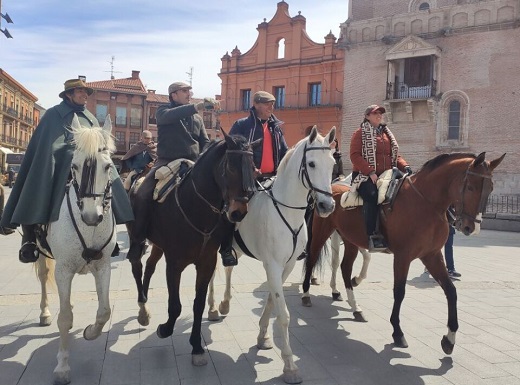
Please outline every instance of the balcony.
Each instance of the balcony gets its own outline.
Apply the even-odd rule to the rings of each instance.
[[[437,84],[436,80],[432,80],[429,85],[419,86],[410,86],[405,83],[394,83],[388,82],[387,85],[386,100],[398,99],[427,99],[431,98],[435,96],[437,92],[436,88]]]

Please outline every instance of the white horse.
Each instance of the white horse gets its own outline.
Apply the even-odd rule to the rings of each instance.
[[[60,334],[60,343],[57,359],[58,363],[54,371],[54,384],[66,384],[70,383],[69,350],[69,331],[72,327],[73,319],[71,300],[71,285],[75,273],[83,274],[90,271],[94,274],[99,304],[95,322],[85,328],[83,335],[86,340],[93,340],[99,336],[111,313],[109,301],[110,267],[110,255],[116,244],[115,220],[111,207],[111,174],[115,168],[109,154],[116,149],[111,134],[112,124],[108,116],[103,127],[82,127],[75,115],[71,126],[75,148],[71,167],[72,181],[68,186],[62,203],[58,220],[48,225],[46,238],[55,261],[54,277],[57,285],[60,303],[60,309],[57,322]],[[51,315],[48,308],[47,285],[52,279],[51,271],[54,266],[54,261],[41,255],[36,264],[42,287],[40,326],[50,325]]]
[[[277,175],[270,189],[257,191],[250,201],[247,214],[236,228],[243,242],[239,242],[235,239],[233,246],[239,256],[249,253],[262,262],[266,272],[269,289],[269,295],[259,322],[260,331],[256,341],[259,349],[272,349],[272,342],[267,330],[271,312],[275,310],[276,320],[282,329],[282,352],[284,379],[286,383],[301,383],[302,379],[294,362],[293,355],[289,342],[289,334],[288,329],[290,317],[283,293],[283,284],[293,269],[298,256],[304,251],[307,239],[307,233],[304,216],[309,194],[315,195],[317,213],[324,218],[334,210],[334,202],[331,196],[330,177],[334,162],[330,148],[335,136],[335,126],[324,138],[319,134],[314,126],[309,136],[303,139],[287,152],[278,169]],[[232,267],[226,267],[226,285],[225,304],[220,308],[221,314],[227,314],[231,297],[230,286]],[[215,306],[213,280],[210,283],[208,300],[210,321],[218,319],[218,311]]]

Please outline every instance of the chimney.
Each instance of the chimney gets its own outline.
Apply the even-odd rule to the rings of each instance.
[[[139,79],[139,77],[140,71],[134,70],[132,70],[132,79]]]

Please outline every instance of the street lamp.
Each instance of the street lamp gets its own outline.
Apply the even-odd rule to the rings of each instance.
[[[1,0],[0,1],[0,23],[2,18],[6,20],[7,23],[13,23],[12,19],[11,19],[7,13],[5,15],[1,13]],[[7,29],[8,28],[4,28],[3,31],[0,27],[0,32],[2,32],[6,37],[7,38],[13,38],[12,36]]]

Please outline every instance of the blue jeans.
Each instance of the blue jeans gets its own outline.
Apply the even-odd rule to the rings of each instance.
[[[455,231],[454,227],[450,225],[449,228],[449,235],[444,247],[444,255],[448,271],[455,270],[454,264],[453,251],[453,243]]]

